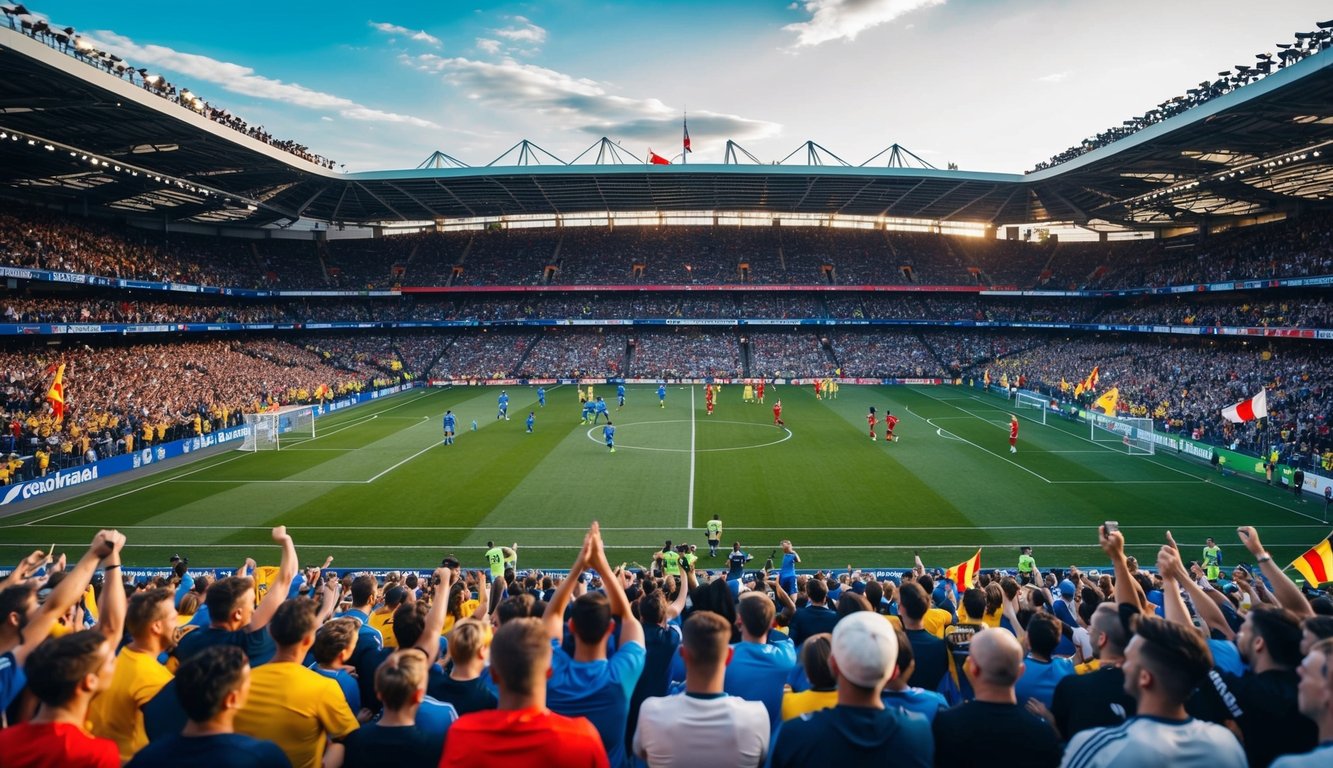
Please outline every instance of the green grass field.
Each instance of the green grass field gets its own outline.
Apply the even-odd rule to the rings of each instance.
[[[76,552],[103,526],[127,532],[126,563],[163,566],[171,552],[187,555],[195,566],[221,567],[278,557],[267,530],[280,523],[291,528],[304,563],[332,554],[339,566],[425,568],[451,552],[478,566],[485,541],[519,543],[520,567],[567,567],[590,520],[600,520],[613,560],[646,562],[665,540],[696,542],[707,559],[702,525],[715,514],[722,516],[727,544],[736,539],[761,562],[783,537],[793,539],[806,567],[908,567],[916,550],[928,565],[950,566],[983,547],[982,567],[1014,567],[1019,545],[1031,544],[1041,566],[1102,563],[1094,528],[1105,519],[1119,520],[1134,554],[1149,565],[1168,528],[1189,554],[1214,535],[1229,565],[1247,559],[1234,534],[1236,524],[1255,524],[1277,559],[1285,564],[1328,533],[1322,502],[1296,504],[1289,494],[1173,456],[1128,456],[1120,444],[1093,443],[1083,424],[1023,422],[1017,455],[1008,454],[1006,402],[959,387],[843,387],[837,400],[817,401],[809,387],[769,387],[766,405],[742,403],[742,386],[725,386],[714,416],[705,416],[703,387],[670,386],[665,409],[658,406],[654,386],[631,386],[624,410],[615,410],[614,387],[601,386],[618,427],[616,454],[609,454],[596,429],[581,425],[573,386],[550,388],[545,409],[537,409],[535,388],[511,387],[511,421],[495,421],[497,388],[418,390],[324,417],[314,440],[288,443],[281,452],[229,452],[0,519],[0,561],[13,562],[37,547]],[[899,415],[899,443],[870,442],[864,415],[871,404]],[[460,416],[456,445],[441,446],[440,418],[447,407]],[[771,404],[780,395],[789,432],[772,426]],[[523,422],[529,410],[537,410],[536,432],[526,435]]]

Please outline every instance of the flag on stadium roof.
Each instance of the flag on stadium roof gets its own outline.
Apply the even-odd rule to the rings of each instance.
[[[975,555],[966,561],[946,570],[945,577],[955,582],[960,593],[965,590],[972,587],[976,576],[981,567],[981,552],[979,548]]]
[[[649,152],[649,164],[666,165],[671,164],[670,160],[657,154],[650,149]]]
[[[688,130],[687,118],[683,118],[683,149],[684,153],[692,153],[691,142]]]
[[[1266,398],[1266,389],[1262,389],[1255,396],[1222,409],[1222,416],[1232,423],[1239,423],[1267,417],[1268,413]]]
[[[1094,407],[1102,409],[1107,416],[1115,416],[1117,411],[1119,395],[1117,387],[1113,387],[1101,395],[1094,403]]]
[[[65,369],[65,364],[61,363],[56,370],[54,379],[48,392],[46,398],[50,404],[53,413],[57,421],[63,419],[66,404],[64,396],[63,377]]]
[[[1333,580],[1333,534],[1330,535],[1299,557],[1288,566],[1296,568],[1304,577],[1309,585],[1316,587]]]

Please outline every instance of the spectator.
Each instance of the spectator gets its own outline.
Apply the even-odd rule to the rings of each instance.
[[[817,765],[834,765],[844,768],[883,765],[887,756],[894,756],[898,765],[930,766],[935,752],[929,723],[918,715],[884,706],[881,696],[885,683],[896,673],[897,641],[892,627],[880,617],[870,612],[857,612],[843,619],[833,631],[830,667],[838,681],[838,704],[835,708],[821,710],[784,723],[775,736],[768,765],[774,768]]]
[[[434,663],[440,652],[441,636],[447,614],[451,590],[458,585],[452,583],[454,575],[452,569],[441,567],[435,571],[432,581],[434,585],[429,607],[425,602],[403,603],[394,614],[393,628],[400,650],[416,647],[426,652],[429,658],[427,692],[415,713],[416,727],[442,741],[459,715],[452,705],[432,698],[429,694],[429,686],[444,677],[444,672]],[[393,652],[385,650],[382,655],[367,654],[365,667],[373,678],[379,667]]]
[[[292,768],[289,759],[276,744],[234,733],[234,720],[237,713],[245,704],[250,691],[250,667],[244,652],[237,646],[220,645],[206,648],[181,665],[177,671],[175,691],[188,719],[182,732],[161,737],[139,751],[128,765],[134,768],[178,768],[185,765],[194,768]]]
[[[828,594],[828,585],[819,578],[811,578],[806,585],[806,593],[809,600],[807,605],[798,609],[791,619],[789,626],[791,641],[799,647],[807,638],[815,634],[830,632],[838,622],[838,614],[827,604]],[[784,587],[790,595],[791,590]]]
[[[251,675],[251,695],[236,716],[235,726],[238,732],[277,743],[296,768],[318,768],[324,758],[327,742],[331,740],[331,762],[340,763],[343,747],[339,742],[359,726],[336,682],[302,666],[302,662],[315,640],[318,608],[309,597],[283,601],[274,613],[269,629],[277,648],[271,661],[254,669]],[[285,587],[270,592],[285,595]]]
[[[116,768],[121,764],[115,741],[91,736],[84,729],[90,702],[96,694],[109,686],[115,667],[114,644],[102,632],[86,630],[45,641],[28,653],[25,668],[29,688],[42,705],[33,720],[0,731],[0,762],[7,768],[74,765],[98,768]]]
[[[428,693],[433,699],[452,705],[460,716],[483,710],[494,709],[498,704],[497,698],[483,677],[489,654],[489,629],[476,619],[466,618],[456,623],[448,636],[449,671],[447,675],[432,678],[428,687]]]
[[[1333,640],[1323,639],[1312,646],[1305,656],[1299,671],[1300,681],[1298,696],[1301,714],[1317,724],[1319,733],[1319,746],[1305,754],[1291,754],[1279,758],[1272,764],[1273,768],[1319,768],[1328,764],[1333,757]]]
[[[357,678],[346,664],[357,644],[359,623],[353,618],[339,618],[328,621],[318,629],[311,652],[315,662],[308,667],[322,676],[334,680],[342,691],[349,708],[354,714],[361,711],[361,701]]]
[[[643,627],[633,615],[619,576],[614,573],[606,559],[598,525],[594,522],[569,573],[578,574],[591,566],[599,575],[606,592],[584,594],[573,604],[570,621],[576,648],[572,658],[561,649],[565,610],[577,579],[567,578],[562,582],[545,611],[542,620],[554,651],[551,660],[552,673],[548,685],[547,697],[553,711],[570,716],[587,716],[601,736],[610,765],[617,768],[628,764],[625,736],[631,694],[643,670],[645,659]],[[608,655],[607,642],[618,622],[620,632],[615,654]]]
[[[810,685],[809,689],[802,691],[786,690],[782,696],[781,717],[783,722],[808,713],[836,706],[837,702],[837,681],[828,665],[828,660],[831,653],[832,633],[820,633],[807,639],[799,653],[801,666]]]
[[[762,765],[768,749],[771,728],[767,711],[762,704],[725,694],[723,685],[729,659],[733,658],[734,650],[728,646],[732,630],[724,618],[714,613],[697,610],[684,623],[681,654],[686,670],[685,694],[671,697],[650,697],[643,703],[633,742],[633,752],[650,766],[691,766],[725,768]]]
[[[174,648],[177,625],[177,616],[172,589],[157,588],[135,594],[129,601],[126,617],[126,629],[132,640],[119,653],[111,684],[93,700],[88,717],[94,735],[116,741],[122,761],[128,761],[149,743],[141,709],[174,677],[157,659]],[[123,589],[118,579],[104,585],[103,591]]]
[[[1049,614],[1039,613],[1032,616],[1026,629],[1029,651],[1022,674],[1015,686],[1016,694],[1025,705],[1033,699],[1050,709],[1055,689],[1061,679],[1074,674],[1073,665],[1068,659],[1052,655],[1062,638],[1060,621]]]
[[[1099,665],[1096,670],[1086,674],[1063,677],[1056,686],[1051,707],[1055,725],[1066,742],[1077,733],[1090,728],[1116,725],[1135,714],[1135,700],[1126,690],[1123,670],[1124,650],[1129,638],[1113,603],[1103,603],[1094,611],[1089,631]]]
[[[637,683],[632,695],[627,734],[632,735],[636,726],[639,710],[643,701],[652,696],[666,696],[670,682],[670,668],[681,642],[681,629],[679,621],[672,621],[683,607],[688,591],[684,582],[677,582],[677,602],[669,606],[661,588],[655,589],[641,597],[637,604],[645,637],[645,659],[644,670]],[[693,570],[686,562],[682,567],[692,584],[694,579]]]
[[[965,670],[976,696],[974,700],[940,713],[934,718],[933,729],[936,746],[936,766],[1055,766],[1060,763],[1061,749],[1059,737],[1049,726],[1018,703],[1016,685],[1022,674],[1024,665],[1021,645],[1010,632],[1000,629],[984,629],[972,638]]]
[[[938,713],[948,708],[948,704],[943,695],[936,691],[909,686],[908,681],[913,674],[915,663],[913,648],[904,631],[898,627],[894,627],[895,635],[898,642],[898,654],[895,673],[886,686],[882,697],[886,706],[899,708],[924,716],[928,722],[933,722]]]
[[[741,642],[732,645],[733,654],[725,672],[725,689],[728,694],[763,703],[769,716],[771,728],[775,729],[782,721],[781,712],[785,681],[796,664],[796,647],[793,641],[773,628],[775,609],[773,603],[766,595],[756,592],[742,593],[738,606],[737,622],[741,633]],[[835,616],[831,610],[822,608]]]
[[[476,712],[463,717],[452,727],[444,751],[440,768],[471,768],[478,765],[540,765],[546,768],[608,768],[607,754],[597,730],[587,719],[562,716],[545,707],[552,654],[563,653],[551,637],[550,629],[544,621],[533,618],[520,618],[509,621],[496,631],[491,644],[491,675],[499,691],[498,709]]]
[[[400,766],[404,768],[433,768],[439,765],[444,741],[416,725],[416,714],[426,694],[427,670],[430,663],[427,653],[418,647],[412,646],[394,653],[380,665],[376,673],[375,690],[383,706],[382,715],[377,722],[364,724],[348,736],[345,742],[344,768],[372,768]]]
[[[908,685],[933,691],[938,689],[944,677],[948,673],[949,653],[945,641],[928,632],[922,624],[929,607],[928,595],[919,583],[906,581],[899,589],[899,617],[903,628],[912,646],[915,663],[915,671],[909,679]]]
[[[234,576],[219,580],[209,587],[205,605],[208,610],[211,623],[208,627],[195,630],[183,636],[174,651],[175,657],[182,662],[207,647],[215,645],[234,645],[242,648],[254,667],[264,664],[272,659],[276,651],[272,638],[266,630],[269,622],[287,595],[291,580],[296,576],[298,564],[294,543],[284,525],[272,529],[272,539],[284,548],[278,574],[259,606],[255,606],[255,585],[252,577]]]
[[[369,615],[369,626],[379,632],[383,647],[397,649],[396,639],[391,631],[393,615],[397,608],[405,602],[410,602],[414,599],[412,594],[405,588],[401,586],[396,586],[385,589],[382,604]]]

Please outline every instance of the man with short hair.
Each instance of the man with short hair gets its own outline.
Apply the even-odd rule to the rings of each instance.
[[[358,714],[361,709],[361,699],[357,678],[347,664],[357,645],[359,624],[354,618],[344,617],[328,621],[318,629],[310,654],[314,660],[308,667],[321,675],[337,682],[351,711]]]
[[[1135,714],[1135,701],[1125,690],[1123,669],[1124,649],[1129,639],[1129,634],[1122,625],[1115,603],[1105,602],[1096,607],[1089,625],[1089,633],[1099,665],[1096,670],[1086,674],[1067,676],[1060,680],[1055,689],[1051,707],[1057,729],[1065,740],[1070,740],[1077,732],[1096,727],[1116,725]]]
[[[392,653],[379,667],[375,676],[375,690],[384,708],[379,721],[364,724],[345,739],[344,768],[377,768],[381,766],[400,766],[404,768],[433,768],[439,764],[444,742],[416,725],[416,714],[426,694],[428,659],[426,653],[416,646]]]
[[[925,717],[928,722],[933,722],[938,713],[949,708],[943,695],[936,691],[913,687],[908,684],[915,666],[915,659],[912,646],[905,633],[901,628],[894,626],[893,630],[898,643],[898,655],[895,666],[896,672],[884,689],[882,697],[886,706],[898,707]]]
[[[178,768],[183,765],[195,768],[292,768],[289,759],[276,744],[234,732],[235,715],[245,703],[250,691],[250,666],[244,653],[238,646],[216,645],[197,653],[177,669],[175,693],[188,718],[182,732],[158,738],[138,752],[126,768]]]
[[[741,633],[741,642],[731,646],[732,654],[726,667],[724,689],[727,694],[764,704],[771,729],[775,730],[782,721],[781,708],[785,682],[796,664],[796,642],[779,632],[772,631],[775,612],[774,604],[767,595],[757,592],[745,592],[741,597],[737,612],[737,620]],[[836,622],[836,612],[828,611],[832,615]],[[817,583],[812,581],[807,590]]]
[[[164,587],[137,593],[129,600],[125,625],[131,640],[118,655],[116,669],[109,686],[93,699],[88,718],[93,735],[115,741],[122,761],[128,761],[148,743],[142,709],[174,676],[158,661],[158,657],[174,648],[177,618],[173,591]],[[118,581],[104,585],[104,590],[122,588]]]
[[[448,652],[450,667],[448,674],[443,676],[431,676],[428,683],[428,693],[430,697],[453,706],[460,716],[479,711],[495,708],[499,702],[482,675],[487,666],[488,652],[487,637],[488,629],[478,619],[466,618],[457,622],[449,634]],[[529,602],[533,601],[530,595],[522,595]]]
[[[707,521],[706,526],[706,537],[709,548],[709,558],[716,557],[723,530],[722,522],[718,514],[714,514],[711,520]]]
[[[923,588],[917,582],[904,582],[899,589],[899,619],[912,647],[915,658],[915,670],[907,682],[910,686],[923,688],[927,690],[937,690],[944,676],[948,672],[949,654],[946,642],[924,629],[923,620],[930,606],[929,600]]]
[[[1022,647],[1014,636],[1006,630],[989,628],[976,633],[971,640],[965,670],[975,695],[974,700],[937,714],[933,722],[937,765],[963,768],[1002,765],[1021,765],[1036,768],[1059,765],[1062,747],[1057,734],[1044,722],[1019,703],[1015,688],[1024,668]]]
[[[699,610],[684,622],[681,655],[687,672],[684,696],[650,697],[643,702],[632,744],[634,754],[653,767],[688,766],[695,768],[758,766],[762,764],[769,744],[770,727],[769,716],[762,704],[724,693],[724,682],[734,650],[729,644],[732,629],[719,614]]]
[[[1067,659],[1053,655],[1062,637],[1060,620],[1048,614],[1039,613],[1032,616],[1026,629],[1029,651],[1025,664],[1025,668],[1015,687],[1018,700],[1025,704],[1033,698],[1047,708],[1051,707],[1055,688],[1063,678],[1074,675],[1073,664]]]
[[[1272,768],[1323,768],[1333,763],[1333,639],[1324,639],[1314,644],[1307,653],[1298,671],[1300,678],[1298,693],[1300,713],[1318,726],[1319,746],[1310,752],[1283,756],[1272,763]]]
[[[403,586],[394,586],[385,590],[382,605],[371,613],[369,617],[369,625],[380,633],[382,643],[384,648],[397,649],[397,643],[396,638],[391,630],[394,612],[405,602],[410,602],[414,600],[415,596],[412,591]]]
[[[0,764],[8,768],[37,768],[72,765],[100,768],[119,768],[121,761],[116,743],[108,739],[95,738],[84,731],[89,705],[94,696],[109,685],[115,666],[114,644],[100,631],[86,630],[47,640],[28,653],[25,668],[28,688],[43,705],[31,721],[0,730]]]
[[[499,691],[498,709],[475,712],[459,719],[450,730],[439,768],[469,768],[480,765],[540,765],[544,768],[608,768],[607,755],[597,730],[586,718],[561,716],[546,707],[547,681],[553,653],[564,653],[551,641],[550,630],[543,620],[518,617],[499,627],[492,640],[490,673]]]
[[[328,740],[340,741],[359,726],[336,682],[304,667],[302,663],[315,638],[318,608],[309,597],[284,601],[274,613],[268,629],[277,648],[270,662],[254,669],[251,675],[251,696],[237,714],[235,724],[237,731],[254,737],[274,741],[297,768],[318,768],[323,760]],[[336,763],[342,750],[341,744],[333,744],[331,759]]]
[[[182,637],[173,654],[181,663],[205,648],[215,645],[234,645],[244,650],[253,667],[264,664],[274,657],[275,648],[266,628],[277,609],[286,598],[290,585],[298,570],[298,561],[293,541],[284,526],[277,526],[271,531],[272,539],[283,548],[278,574],[261,602],[256,608],[254,580],[250,577],[236,576],[221,579],[209,587],[206,602],[211,622],[209,626],[192,631]]]
[[[838,704],[834,707],[813,712],[784,723],[775,736],[767,765],[776,768],[821,765],[855,768],[862,766],[882,766],[892,756],[895,765],[932,766],[934,750],[929,724],[923,717],[895,708],[885,708],[881,698],[883,687],[896,672],[897,642],[892,625],[871,612],[858,612],[846,616],[834,629],[829,664],[838,680]]]
[[[838,621],[838,613],[827,604],[828,594],[828,585],[818,578],[811,578],[806,585],[806,593],[809,601],[807,605],[797,610],[788,623],[791,641],[799,647],[808,637],[825,632],[831,632]],[[792,581],[793,589],[796,584]]]
[[[562,582],[541,618],[553,649],[546,697],[552,711],[569,716],[586,716],[601,735],[611,767],[619,768],[628,764],[625,736],[631,694],[644,668],[646,654],[643,628],[632,612],[621,581],[607,561],[598,524],[594,522],[585,537],[584,545],[570,569],[570,574],[579,574],[591,566],[601,578],[605,593],[586,593],[574,602],[569,625],[576,643],[572,659],[561,648],[564,635],[563,617],[577,579],[570,577]],[[608,657],[607,642],[618,621],[620,625],[619,641],[615,654]]]

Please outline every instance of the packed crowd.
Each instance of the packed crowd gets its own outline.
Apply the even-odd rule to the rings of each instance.
[[[56,469],[81,465],[166,441],[207,434],[240,423],[244,412],[254,412],[262,406],[312,402],[319,387],[327,386],[335,395],[398,382],[399,375],[356,360],[337,359],[340,344],[358,346],[366,340],[304,340],[309,349],[283,341],[251,339],[246,340],[66,347],[56,352],[41,347],[0,351],[0,453],[14,453],[26,458],[18,465],[0,463],[0,485],[38,477]],[[64,413],[59,419],[46,399],[57,368],[63,363]],[[318,350],[320,341],[334,349]]]
[[[1076,338],[1032,337],[1018,350],[970,367],[965,375],[979,380],[988,369],[994,381],[1025,376],[1031,388],[1071,399],[1071,386],[1099,368],[1098,394],[1116,386],[1119,391],[1119,410],[1122,414],[1153,418],[1159,429],[1262,456],[1278,451],[1283,463],[1311,468],[1321,465],[1323,454],[1333,448],[1333,392],[1326,379],[1329,353],[1317,345],[1295,344],[1260,346],[1238,341],[1179,339],[1146,340],[1119,338],[1092,340]],[[1266,388],[1269,416],[1264,420],[1233,424],[1219,419],[1222,408],[1255,395]]]
[[[794,378],[815,375],[831,375],[837,367],[831,348],[826,345],[828,340],[808,331],[790,332],[752,332],[748,334],[749,369],[753,375]]]
[[[1313,31],[1296,33],[1291,43],[1279,43],[1277,53],[1261,53],[1256,56],[1254,65],[1237,65],[1234,72],[1229,70],[1219,73],[1217,80],[1208,79],[1187,90],[1185,94],[1170,98],[1142,115],[1134,117],[1084,140],[1078,145],[1069,148],[1036,165],[1031,173],[1059,165],[1134,134],[1150,126],[1186,112],[1195,107],[1206,103],[1333,46],[1333,31],[1324,25]]]
[[[140,86],[145,90],[196,112],[213,121],[317,165],[331,169],[335,167],[334,161],[312,152],[305,146],[295,141],[275,138],[262,126],[252,125],[225,110],[214,107],[186,88],[179,89],[160,75],[152,74],[115,55],[97,49],[94,44],[71,27],[60,27],[51,23],[44,17],[30,12],[22,5],[6,6],[5,14],[10,28],[22,33],[78,60]]]
[[[147,232],[33,209],[15,209],[0,215],[0,264],[94,274],[100,276],[250,288],[341,290],[385,289],[401,286],[669,285],[999,285],[1053,289],[1112,289],[1333,274],[1333,217],[1313,212],[1293,220],[1198,237],[1106,243],[1035,243],[905,232],[807,227],[762,228],[714,227],[520,229],[395,235],[373,239],[290,240],[273,238],[256,240]],[[793,305],[764,305],[763,309],[796,314],[811,309],[807,299],[793,299]],[[568,317],[581,308],[577,303],[563,308]]]
[[[941,377],[947,375],[940,359],[918,333],[902,331],[892,332],[874,332],[843,331],[829,334],[828,338],[844,377]]]
[[[591,377],[605,377],[614,378],[622,376],[627,352],[628,337],[625,333],[604,331],[592,333],[581,333],[559,328],[550,328],[544,330],[517,368],[518,375],[525,378],[550,377],[568,378]]]
[[[629,375],[636,376],[678,378],[691,378],[717,376],[732,377],[743,375],[743,367],[739,336],[732,332],[713,332],[691,328],[679,328],[672,331],[638,333],[633,339]]]
[[[1254,527],[1239,527],[1233,547],[1254,563],[1225,571],[1213,538],[1195,559],[1168,534],[1147,569],[1126,553],[1126,536],[1108,525],[1097,528],[1106,570],[1042,569],[1026,546],[1014,571],[969,572],[960,582],[920,564],[889,579],[858,570],[797,575],[800,554],[790,541],[781,541],[782,560],[753,571],[740,541],[726,551],[718,521],[707,557],[667,542],[649,569],[611,566],[598,524],[592,523],[566,577],[514,569],[518,548],[488,543],[482,570],[470,571],[451,553],[427,580],[412,572],[338,574],[299,565],[295,541],[285,526],[272,529],[280,565],[260,568],[254,559],[213,579],[173,557],[170,570],[148,581],[123,576],[124,533],[100,530],[77,562],[36,550],[0,582],[0,708],[8,712],[0,737],[4,765],[173,766],[463,766],[494,764],[569,766],[878,766],[1208,766],[1216,768],[1323,766],[1333,757],[1333,593],[1298,586],[1273,562]]]

